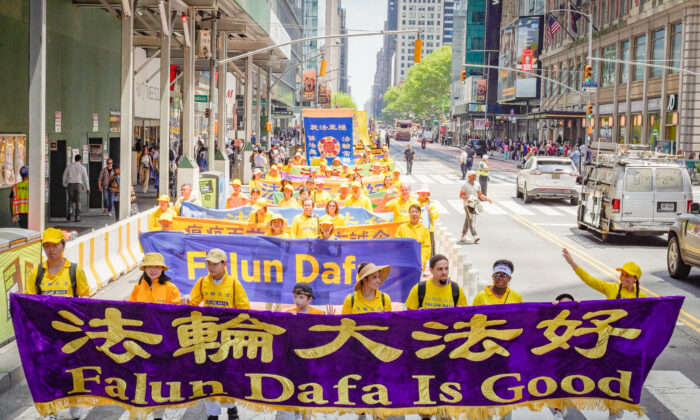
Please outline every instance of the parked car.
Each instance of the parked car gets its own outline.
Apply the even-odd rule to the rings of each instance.
[[[572,160],[568,158],[533,156],[524,164],[518,165],[519,171],[516,178],[516,197],[523,198],[525,203],[530,203],[534,199],[548,198],[553,199],[568,199],[571,205],[578,204],[579,193],[576,182],[579,174]]]
[[[700,203],[693,203],[690,207],[690,213],[684,214],[678,217],[675,222],[669,229],[668,234],[667,257],[667,268],[669,275],[673,278],[682,280],[688,277],[691,267],[700,267]]]
[[[487,148],[486,141],[481,139],[473,138],[468,141],[468,143],[474,151],[477,156],[481,156],[485,154],[486,154]]]

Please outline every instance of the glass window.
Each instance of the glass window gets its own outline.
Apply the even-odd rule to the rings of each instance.
[[[625,192],[652,192],[652,168],[627,168],[625,174]]]
[[[683,177],[679,168],[655,168],[655,190],[659,192],[683,192]]]
[[[625,61],[629,61],[630,56],[629,53],[629,40],[621,41],[621,60]],[[620,64],[620,83],[627,83],[628,79],[628,69],[627,64]]]
[[[599,132],[599,141],[608,142],[612,142],[613,124],[613,116],[604,116],[600,117]]]
[[[600,63],[602,68],[601,81],[602,87],[607,87],[615,85],[615,63],[611,62],[604,62]],[[610,59],[616,59],[616,44],[612,44],[604,48],[603,53],[603,58]]]
[[[642,137],[642,130],[643,120],[641,114],[630,115],[632,121],[631,138],[631,144],[641,144]]]
[[[680,68],[681,42],[681,34],[682,24],[679,22],[671,25],[671,54],[672,62],[671,66],[675,68]],[[674,69],[671,73],[678,73]]]
[[[664,65],[664,51],[665,29],[661,28],[654,31],[653,35],[652,54],[652,64]],[[663,69],[661,68],[651,67],[649,70],[649,78],[660,77],[663,75]]]
[[[647,117],[648,119],[648,143],[654,147],[659,139],[661,122],[659,113],[649,113]]]
[[[625,143],[626,141],[626,116],[624,115],[619,115],[618,118],[618,143]]]
[[[642,62],[646,60],[646,35],[642,35],[635,38],[635,50],[634,59],[638,62]],[[644,66],[634,66],[633,76],[633,80],[643,80],[644,76]]]

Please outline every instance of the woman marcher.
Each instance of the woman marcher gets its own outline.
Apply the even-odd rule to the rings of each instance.
[[[378,266],[372,263],[361,263],[358,267],[357,281],[354,287],[355,291],[346,297],[342,309],[342,314],[355,314],[371,312],[391,312],[391,301],[389,296],[378,290],[387,279],[391,269],[389,265],[383,266]]]
[[[384,177],[383,184],[383,188],[385,192],[385,196],[387,197],[391,197],[396,195],[396,189],[393,184],[393,178],[391,175],[387,175]]]
[[[261,195],[261,190],[257,189],[258,188],[254,188],[250,190],[250,203],[254,204],[253,205],[260,199]]]
[[[327,204],[325,209],[326,211],[326,216],[332,221],[335,228],[346,226],[346,222],[343,216],[339,215],[339,206],[337,200],[330,200]]]
[[[615,270],[620,272],[620,284],[603,281],[593,277],[575,262],[567,249],[563,247],[562,255],[565,260],[572,268],[577,275],[590,287],[606,296],[607,299],[619,299],[642,298],[647,297],[645,293],[639,290],[639,282],[642,272],[640,267],[633,262],[628,262]]]
[[[305,199],[310,197],[310,191],[309,189],[305,187],[301,187],[299,191],[299,196],[297,199],[299,206],[300,207],[301,207],[303,202]]]
[[[272,216],[273,216],[271,212],[269,212],[267,206],[268,206],[267,201],[261,198],[256,201],[254,206],[254,211],[250,213],[248,221],[249,223],[262,224],[266,224],[270,221]]]
[[[473,302],[473,306],[484,305],[489,305],[515,303],[522,303],[523,299],[519,293],[509,288],[509,284],[511,280],[514,269],[514,265],[510,260],[500,259],[494,262],[492,275],[493,285],[488,286],[476,295]]]
[[[273,214],[267,224],[268,228],[266,236],[288,239],[290,238],[289,234],[285,230],[287,223],[285,218],[279,214]]]
[[[282,200],[281,200],[276,204],[280,207],[300,207],[299,203],[293,196],[293,187],[291,183],[287,183],[287,184],[283,186],[283,192],[284,196]]]
[[[253,177],[250,181],[249,183],[249,187],[251,191],[255,188],[259,189],[257,190],[262,190],[263,171],[259,168],[256,167],[254,171],[253,172]]]

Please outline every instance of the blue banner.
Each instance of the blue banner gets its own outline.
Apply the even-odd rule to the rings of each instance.
[[[250,214],[253,210],[253,206],[244,206],[232,209],[219,210],[217,209],[209,209],[187,202],[183,202],[180,213],[181,217],[212,219],[219,219],[244,222],[248,220]],[[346,225],[353,226],[393,222],[393,213],[376,213],[370,212],[363,208],[355,207],[341,207],[338,212],[346,220]],[[304,211],[300,208],[284,207],[269,207],[268,210],[281,215],[287,220],[288,224],[292,223],[293,219]],[[319,217],[326,215],[325,209],[317,208],[312,212]]]
[[[381,286],[381,290],[389,295],[394,302],[405,302],[411,289],[421,278],[420,251],[417,241],[409,239],[355,240],[351,241],[304,239],[283,239],[253,235],[216,235],[186,234],[182,232],[160,231],[141,234],[140,241],[144,252],[157,252],[162,253],[169,268],[167,274],[183,295],[189,294],[197,279],[208,274],[205,261],[206,253],[213,248],[222,248],[229,255],[228,272],[241,282],[250,301],[273,303],[293,303],[292,289],[297,282],[311,283],[316,297],[314,304],[320,305],[329,304],[340,305],[354,289],[358,265],[365,262],[391,266],[391,272],[386,282]]]
[[[344,164],[353,165],[354,148],[353,141],[353,122],[352,117],[314,117],[304,116],[304,124],[306,140],[306,150],[307,164],[310,165],[313,158],[320,157],[324,151],[327,162],[330,166],[334,158],[338,157]]]

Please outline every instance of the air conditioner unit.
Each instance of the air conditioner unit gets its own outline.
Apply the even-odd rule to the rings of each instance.
[[[197,58],[201,58],[210,59],[212,55],[211,44],[211,30],[207,29],[201,29],[197,31],[196,43],[197,49]]]

